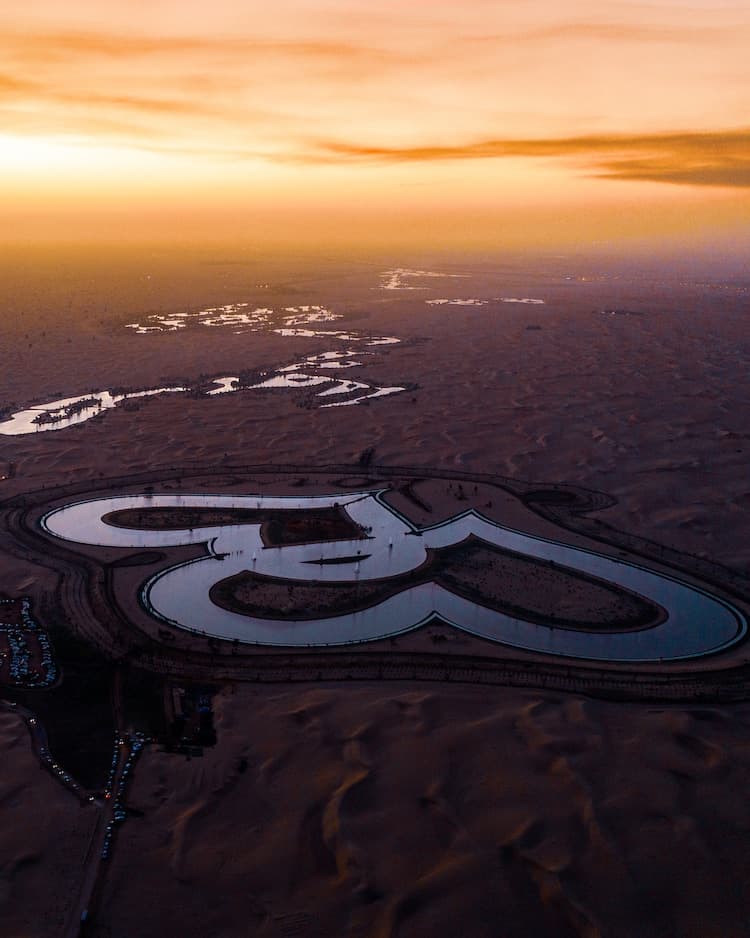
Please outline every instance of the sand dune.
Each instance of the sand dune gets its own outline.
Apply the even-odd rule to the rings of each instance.
[[[129,802],[149,819],[126,824],[107,880],[102,913],[112,935],[210,934],[411,936],[448,935],[702,936],[750,935],[743,913],[750,899],[745,875],[750,809],[743,794],[750,776],[750,755],[739,741],[747,733],[750,709],[629,707],[552,694],[361,686],[346,688],[238,690],[224,695],[218,705],[219,746],[192,761],[150,750],[141,763]],[[284,931],[292,920],[299,923],[299,932]]]

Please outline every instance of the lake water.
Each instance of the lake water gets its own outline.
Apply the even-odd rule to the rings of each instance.
[[[270,330],[282,336],[322,337],[335,342],[346,343],[346,347],[308,356],[297,362],[271,370],[257,382],[241,386],[239,376],[223,376],[212,379],[212,387],[204,392],[207,397],[255,389],[297,389],[326,385],[316,396],[328,398],[333,395],[349,394],[347,400],[320,404],[321,407],[352,405],[406,391],[404,386],[381,386],[370,383],[336,379],[329,372],[359,367],[363,364],[362,359],[375,354],[370,348],[399,344],[400,339],[394,336],[381,336],[355,332],[304,328],[291,324],[324,322],[342,317],[323,307],[315,306],[286,307],[283,319],[291,325]],[[16,412],[0,422],[0,434],[11,436],[65,429],[81,424],[126,401],[169,393],[185,393],[192,389],[180,386],[172,386],[116,394],[109,390],[97,390],[86,394],[33,405]],[[187,327],[191,317],[201,324],[208,326],[233,322],[239,317],[251,317],[255,325],[267,327],[273,310],[257,310],[247,313],[241,309],[248,304],[235,305],[205,310],[197,314],[154,315],[147,318],[144,324],[129,324],[140,334],[180,330]]]
[[[206,543],[209,556],[158,573],[144,587],[143,600],[154,615],[180,628],[241,642],[299,647],[359,643],[415,629],[435,615],[462,630],[485,639],[541,653],[603,661],[652,662],[699,657],[730,646],[746,634],[745,617],[734,606],[690,584],[626,561],[507,528],[471,511],[434,526],[419,529],[385,503],[381,493],[363,492],[344,495],[289,497],[258,495],[131,495],[92,500],[56,509],[43,519],[43,528],[53,536],[80,543],[142,549]],[[216,582],[244,571],[293,581],[360,582],[385,579],[413,571],[427,559],[427,552],[459,543],[471,536],[537,560],[549,561],[625,588],[666,609],[666,620],[650,628],[619,632],[584,632],[538,624],[501,613],[452,593],[435,583],[421,584],[402,591],[377,604],[351,614],[302,620],[246,616],[213,605],[208,593]],[[274,547],[264,547],[258,524],[228,525],[180,530],[149,531],[111,526],[102,519],[110,512],[129,508],[168,507],[307,509],[340,506],[368,535],[363,539]]]

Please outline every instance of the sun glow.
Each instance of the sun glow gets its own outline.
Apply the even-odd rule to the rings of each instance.
[[[342,0],[333,0],[312,17],[307,0],[280,0],[270,9],[256,1],[216,0],[209,11],[202,5],[163,0],[134,19],[130,4],[40,0],[32,12],[14,7],[0,13],[0,196],[6,231],[18,223],[46,238],[44,209],[50,225],[71,232],[81,223],[89,233],[95,217],[123,218],[137,210],[144,228],[214,230],[242,215],[265,230],[280,223],[316,237],[323,217],[330,231],[403,231],[411,224],[437,238],[459,232],[495,244],[498,235],[547,240],[554,230],[616,237],[639,227],[647,237],[673,227],[675,206],[682,205],[685,236],[696,236],[720,219],[735,224],[746,218],[750,199],[750,141],[743,96],[750,74],[746,52],[750,21],[740,8],[696,7],[688,23],[676,8],[580,1],[568,22],[551,0],[515,7],[504,4],[384,6],[374,0],[361,0],[356,17]]]
[[[185,166],[179,160],[145,150],[91,139],[43,136],[0,135],[0,193],[7,207],[28,199],[31,205],[45,198],[52,204],[61,204],[69,200],[119,201],[124,195],[136,193],[148,194],[156,189],[165,193],[184,183]]]
[[[50,173],[74,173],[87,174],[100,167],[105,161],[122,152],[104,147],[92,147],[89,141],[75,141],[52,137],[39,137],[8,135],[0,135],[0,170],[29,176]]]

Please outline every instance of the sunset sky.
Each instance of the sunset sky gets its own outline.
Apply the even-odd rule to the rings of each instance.
[[[272,4],[250,0],[38,0],[0,6],[0,214],[5,238],[268,236],[272,238],[409,239],[470,245],[577,244],[625,238],[730,239],[747,244],[750,229],[750,9],[746,2],[597,2],[447,0],[276,0]]]

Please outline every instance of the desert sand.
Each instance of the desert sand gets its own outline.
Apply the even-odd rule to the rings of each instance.
[[[37,744],[20,713],[4,708],[0,711],[0,757],[3,763],[0,778],[0,808],[3,814],[1,841],[2,871],[0,890],[2,905],[2,935],[14,936],[62,934],[69,921],[80,883],[80,875],[98,820],[98,812],[93,806],[84,805],[41,766],[36,752]]]
[[[749,934],[744,912],[750,899],[744,868],[750,813],[745,795],[750,773],[750,753],[737,740],[748,733],[748,707],[679,709],[609,704],[564,695],[431,687],[361,686],[228,691],[218,704],[218,747],[189,762],[150,749],[138,769],[129,803],[145,815],[124,825],[102,899],[103,919],[113,936],[202,935],[360,935],[374,938],[441,935],[736,936]]]
[[[245,302],[257,307],[320,304],[344,315],[335,327],[402,340],[377,349],[346,377],[410,390],[357,406],[321,408],[302,390],[266,389],[216,395],[169,394],[114,408],[76,427],[0,439],[0,498],[6,500],[51,487],[185,467],[210,471],[241,464],[352,465],[370,448],[377,464],[492,473],[530,481],[571,483],[612,496],[598,515],[608,525],[726,567],[739,585],[750,575],[748,447],[750,382],[749,285],[697,272],[679,274],[571,257],[543,260],[414,258],[409,268],[456,273],[462,277],[408,281],[420,290],[383,289],[406,258],[269,257],[240,251],[107,253],[70,249],[42,257],[8,251],[0,262],[0,405],[5,411],[118,386],[136,390],[281,367],[332,350],[330,337],[193,329],[141,335],[125,326],[151,314]],[[133,813],[118,831],[94,893],[95,935],[410,936],[457,935],[748,936],[748,705],[618,703],[547,691],[420,682],[348,683],[249,686],[229,681],[213,689],[217,745],[189,758],[150,743],[135,765],[125,801]],[[3,823],[0,827],[0,934],[33,938],[77,933],[76,900],[97,815],[39,767],[34,741],[18,713],[2,709]],[[43,622],[53,627],[52,568],[9,549],[3,553],[1,593],[30,596]],[[430,300],[503,298],[526,302],[426,303]]]

